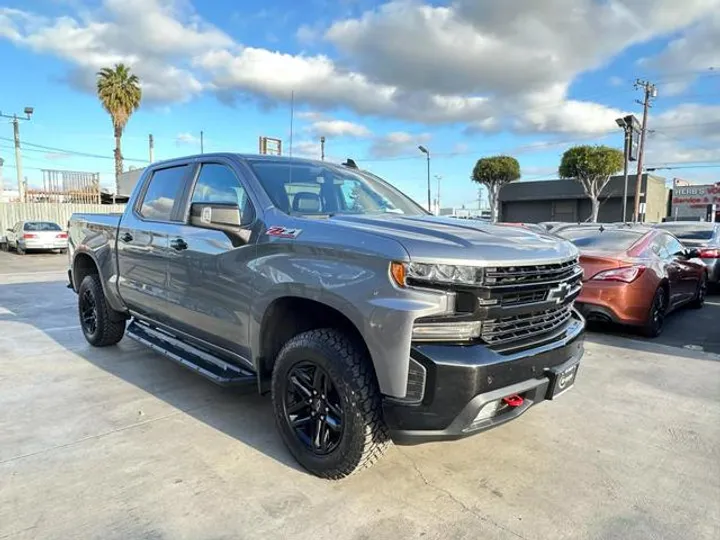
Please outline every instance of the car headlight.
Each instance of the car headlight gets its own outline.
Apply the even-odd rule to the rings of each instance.
[[[436,264],[416,263],[411,263],[407,266],[406,275],[407,279],[431,283],[461,284],[474,285],[482,283],[483,279],[483,269],[475,266]]]

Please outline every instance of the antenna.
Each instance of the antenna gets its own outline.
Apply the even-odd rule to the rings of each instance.
[[[290,140],[289,149],[289,156],[292,157],[293,153],[293,148],[294,114],[294,90],[292,90],[291,93],[290,116],[290,127],[289,142]]]

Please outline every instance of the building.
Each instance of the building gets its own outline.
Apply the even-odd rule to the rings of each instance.
[[[720,182],[708,185],[693,185],[679,179],[674,180],[672,193],[671,191],[669,217],[674,220],[709,220],[720,221]]]
[[[124,197],[129,197],[145,169],[143,168],[131,168],[131,169],[120,174],[118,185],[118,191],[117,195]]]
[[[535,223],[547,221],[583,222],[591,217],[591,202],[580,183],[570,178],[544,181],[522,181],[506,184],[499,193],[501,221]],[[628,179],[626,215],[623,220],[623,206],[624,176],[613,176],[601,194],[598,221],[605,222],[631,221],[633,216],[636,175],[630,175]],[[645,204],[641,205],[641,213],[645,222],[661,222],[667,213],[668,190],[665,185],[665,178],[649,174],[643,174],[642,179],[641,199]]]

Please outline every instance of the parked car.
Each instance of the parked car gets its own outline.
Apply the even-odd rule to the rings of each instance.
[[[512,420],[536,403],[557,397],[573,385],[582,354],[584,320],[572,307],[582,279],[577,249],[569,242],[517,228],[432,216],[390,184],[357,168],[304,159],[230,154],[208,154],[152,164],[143,173],[122,216],[75,214],[70,221],[70,282],[77,293],[81,327],[87,341],[94,346],[111,346],[127,335],[219,384],[251,384],[272,396],[276,424],[287,447],[302,466],[321,477],[340,478],[377,461],[391,437],[397,443],[407,444],[463,438]]]
[[[530,223],[503,222],[497,224],[499,225],[508,226],[522,227],[529,230],[542,234],[546,234],[548,232],[546,228],[538,224]]]
[[[14,227],[7,230],[6,241],[6,246],[9,251],[13,250],[22,255],[31,250],[58,250],[64,254],[68,248],[68,234],[57,223],[44,221],[21,221],[16,223]]]
[[[707,290],[708,275],[706,266],[699,258],[699,250],[684,248],[677,238],[665,231],[646,227],[601,226],[593,228],[582,227],[565,229],[559,234],[575,244],[581,252],[580,263],[584,272],[582,291],[577,301],[578,310],[590,320],[614,323],[639,327],[647,337],[656,337],[662,332],[666,314],[686,303],[698,309],[703,306]]]
[[[700,257],[708,268],[709,282],[714,285],[720,284],[720,224],[716,223],[694,222],[665,222],[656,226],[656,227],[667,231],[676,236],[685,247],[690,248],[697,248],[700,253]]]

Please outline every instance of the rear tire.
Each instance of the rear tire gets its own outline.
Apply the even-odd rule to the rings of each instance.
[[[707,274],[703,274],[701,280],[699,281],[695,297],[688,306],[694,309],[701,309],[704,305],[707,294],[708,286],[708,281]]]
[[[389,434],[382,418],[381,397],[369,359],[340,331],[333,329],[318,329],[299,334],[286,343],[278,355],[273,371],[271,388],[276,424],[284,442],[299,464],[313,474],[325,479],[340,479],[373,465],[382,455],[389,444]]]
[[[78,291],[78,310],[82,330],[87,342],[96,347],[103,347],[116,344],[122,339],[125,329],[125,319],[123,315],[111,309],[107,303],[98,274],[90,274],[83,279]]]
[[[657,338],[663,331],[667,307],[667,293],[664,287],[661,286],[657,289],[652,302],[648,316],[648,320],[642,330],[643,335],[650,338]]]

